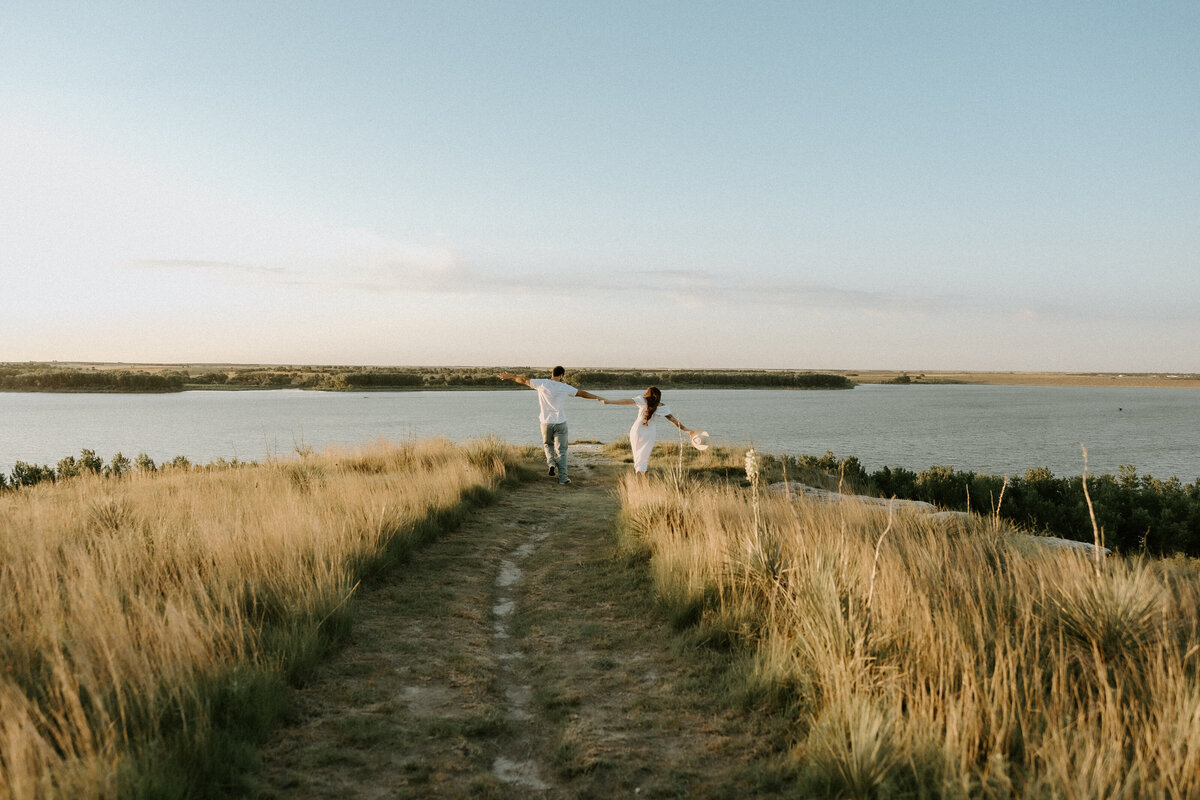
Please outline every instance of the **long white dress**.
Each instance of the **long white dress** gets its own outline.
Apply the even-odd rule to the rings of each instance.
[[[650,455],[656,439],[656,424],[659,418],[664,418],[671,414],[669,407],[664,404],[659,405],[647,424],[643,424],[647,404],[643,396],[633,397],[638,410],[637,417],[630,430],[630,440],[633,453],[635,472],[647,472]]]

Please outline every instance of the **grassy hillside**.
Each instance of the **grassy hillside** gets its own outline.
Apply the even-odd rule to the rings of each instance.
[[[460,447],[433,441],[303,456],[260,465],[102,475],[87,470],[75,477],[0,495],[0,798],[178,797],[215,794],[225,775],[242,768],[284,702],[286,683],[296,680],[346,631],[354,591],[363,578],[406,555],[416,543],[458,520],[466,506],[487,499],[495,485],[514,474],[515,451],[487,440]]]
[[[764,478],[751,482],[741,461],[713,450],[691,467],[681,459],[658,480],[626,480],[621,493],[624,549],[649,561],[659,595],[680,627],[695,628],[698,638],[744,657],[746,698],[784,710],[794,717],[794,754],[806,793],[822,797],[1198,797],[1200,792],[1200,571],[1195,561],[1108,558],[1100,564],[1084,552],[1039,547],[998,520],[899,511],[849,500],[829,503],[767,491]]]

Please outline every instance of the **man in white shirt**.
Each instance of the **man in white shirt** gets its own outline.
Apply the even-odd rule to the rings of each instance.
[[[551,379],[530,379],[526,376],[505,372],[498,374],[499,379],[515,381],[537,391],[539,402],[539,415],[542,437],[549,475],[558,477],[560,485],[570,484],[567,467],[568,434],[565,408],[567,397],[579,397],[600,401],[600,397],[562,382],[565,372],[563,366],[554,366]]]

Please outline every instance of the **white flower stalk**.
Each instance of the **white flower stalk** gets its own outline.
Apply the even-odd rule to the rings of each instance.
[[[745,467],[747,478],[752,483],[753,497],[754,529],[755,540],[758,538],[760,526],[759,491],[760,461],[758,455],[752,446],[748,451],[745,458]]]
[[[752,447],[746,454],[745,459],[745,468],[747,479],[752,483],[757,484],[759,477],[759,456]]]

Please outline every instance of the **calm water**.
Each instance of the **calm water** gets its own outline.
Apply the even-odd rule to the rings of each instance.
[[[663,398],[686,425],[711,431],[714,443],[753,445],[767,452],[856,455],[869,470],[886,465],[921,470],[937,464],[998,474],[1018,474],[1033,466],[1046,466],[1061,476],[1082,472],[1080,442],[1087,445],[1092,472],[1115,472],[1120,464],[1133,464],[1141,473],[1192,481],[1200,476],[1200,391],[1181,389],[973,386],[865,386],[843,391],[730,390],[671,390]],[[7,474],[17,460],[49,464],[88,447],[107,460],[118,450],[131,457],[142,451],[160,462],[181,454],[200,464],[218,458],[251,460],[292,453],[296,446],[354,445],[383,437],[395,440],[444,436],[456,441],[493,433],[509,441],[537,443],[536,399],[532,391],[370,393],[360,394],[284,391],[201,392],[149,395],[0,393],[0,472]],[[626,435],[634,413],[630,407],[608,407],[578,399],[570,407],[570,437],[614,442]],[[639,393],[635,390],[602,392],[615,398]],[[660,428],[660,436],[675,438],[673,427]]]

